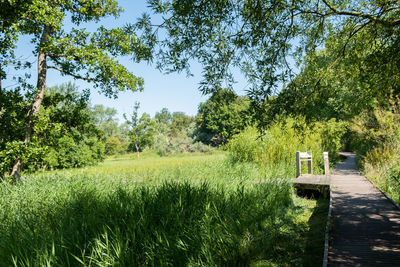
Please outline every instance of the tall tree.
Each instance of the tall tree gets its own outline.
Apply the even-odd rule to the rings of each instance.
[[[251,123],[251,118],[249,113],[250,103],[249,99],[244,97],[240,97],[230,90],[226,89],[222,89],[214,93],[206,102],[200,104],[197,117],[196,118],[197,129],[196,134],[197,140],[207,144],[211,144],[217,146],[224,144],[234,135],[238,133]]]
[[[249,95],[260,103],[273,94],[276,89],[294,78],[295,74],[292,70],[296,62],[301,63],[306,53],[311,53],[323,45],[328,33],[333,33],[344,40],[336,56],[340,57],[343,52],[347,53],[348,41],[367,32],[371,33],[368,42],[377,42],[388,47],[399,42],[400,30],[400,2],[391,0],[373,0],[369,1],[353,0],[254,0],[239,1],[225,0],[168,0],[164,1],[147,0],[154,14],[162,15],[162,24],[156,25],[150,21],[150,16],[143,16],[138,24],[150,40],[158,35],[160,39],[159,67],[167,71],[180,71],[189,69],[191,60],[198,60],[203,66],[203,80],[200,85],[201,92],[208,93],[233,85],[234,79],[232,70],[238,68],[242,70],[251,85]],[[388,60],[394,55],[399,54],[397,47],[382,55]],[[366,42],[362,38],[358,38],[358,42]],[[379,72],[372,67],[371,71]]]
[[[133,111],[130,119],[129,120],[125,113],[124,115],[123,115],[129,126],[130,125],[132,127],[131,132],[131,139],[133,140],[137,154],[137,158],[139,159],[139,154],[140,150],[139,145],[139,127],[138,129],[139,121],[139,117],[138,112],[140,105],[140,103],[136,101],[133,107]]]
[[[80,27],[81,23],[92,21],[98,22],[102,18],[109,16],[117,17],[122,11],[115,0],[62,0],[38,0],[20,1],[2,1],[0,7],[9,10],[13,15],[9,23],[2,24],[1,30],[3,34],[8,34],[7,48],[4,52],[0,51],[1,60],[0,65],[7,64],[9,57],[13,56],[14,45],[19,36],[24,35],[30,36],[35,47],[33,51],[37,58],[37,83],[34,87],[33,100],[26,116],[24,144],[26,145],[30,142],[33,132],[35,118],[41,106],[46,85],[48,70],[53,69],[64,75],[89,82],[107,96],[116,98],[118,91],[129,90],[143,90],[143,80],[134,75],[116,60],[116,56],[123,55],[133,55],[135,60],[150,59],[150,51],[146,48],[145,44],[135,37],[131,27],[108,29],[102,26],[94,32],[88,32],[85,28]],[[19,179],[23,163],[23,157],[20,157],[14,164],[11,174],[15,179]],[[70,29],[62,27],[67,20],[74,26]],[[10,13],[0,12],[2,20]]]
[[[115,116],[117,115],[117,110],[113,108],[107,107],[102,106],[104,105],[94,105],[92,109],[92,115],[96,123],[96,125],[100,130],[104,132],[104,133],[107,139],[108,138],[112,136],[116,137],[119,133],[118,120]]]

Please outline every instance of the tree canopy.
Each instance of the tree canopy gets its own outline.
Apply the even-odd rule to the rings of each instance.
[[[373,0],[369,1],[353,0],[270,0],[265,1],[255,0],[240,1],[224,0],[169,0],[165,1],[149,0],[148,3],[154,14],[162,15],[163,21],[158,25],[154,25],[148,15],[143,16],[137,24],[149,39],[159,36],[160,51],[157,55],[160,59],[159,67],[167,71],[176,71],[189,70],[191,60],[198,60],[203,66],[203,80],[199,88],[205,93],[213,92],[224,86],[231,87],[234,81],[232,69],[239,68],[246,76],[250,84],[249,95],[255,100],[260,102],[271,96],[277,88],[288,83],[296,76],[293,70],[296,64],[302,64],[306,55],[313,54],[316,50],[324,47],[326,38],[333,38],[341,39],[335,49],[334,57],[338,58],[345,54],[354,53],[359,46],[370,44],[375,46],[373,50],[377,51],[381,50],[380,56],[388,62],[392,56],[399,55],[400,5],[398,1],[388,0]],[[382,70],[370,64],[369,72],[378,73]],[[373,60],[368,52],[361,58]]]
[[[129,55],[135,60],[149,59],[151,56],[150,51],[142,41],[138,39],[130,27],[116,28],[108,28],[101,26],[93,32],[88,31],[80,24],[92,21],[97,22],[101,19],[108,16],[118,17],[122,9],[115,0],[87,0],[83,1],[77,0],[56,1],[50,0],[37,0],[17,1],[1,1],[0,6],[2,23],[0,29],[2,36],[0,40],[2,48],[0,52],[0,79],[6,78],[5,68],[12,66],[19,68],[23,67],[27,68],[31,67],[31,63],[15,58],[14,51],[17,41],[22,35],[30,37],[34,47],[32,51],[37,58],[37,79],[36,86],[23,81],[24,77],[17,77],[21,85],[31,90],[33,95],[30,109],[27,109],[24,144],[27,146],[31,139],[33,134],[35,118],[42,104],[47,78],[48,69],[53,69],[65,75],[92,83],[93,87],[98,89],[107,96],[116,97],[119,91],[128,90],[143,90],[143,79],[134,75],[123,65],[118,62],[117,56]],[[17,179],[20,175],[24,157],[20,157],[15,163],[11,174]],[[66,20],[73,26],[69,28],[63,27]],[[24,76],[29,77],[29,72]]]

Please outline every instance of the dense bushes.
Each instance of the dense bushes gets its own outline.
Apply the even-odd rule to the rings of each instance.
[[[366,175],[377,187],[386,192],[398,203],[400,203],[400,143],[395,146],[387,144],[381,147],[374,147],[371,151],[367,152],[365,156],[362,161],[364,172]]]
[[[270,126],[266,131],[261,134],[256,128],[250,127],[241,133],[233,137],[227,146],[230,153],[232,162],[256,162],[273,168],[277,168],[282,165],[291,170],[295,171],[295,151],[313,151],[314,171],[316,173],[321,172],[323,168],[323,151],[329,152],[332,163],[336,161],[338,157],[338,152],[341,146],[341,138],[346,130],[346,124],[333,120],[318,123],[308,126],[300,119],[287,118]]]
[[[47,169],[77,167],[90,165],[102,160],[104,157],[104,146],[101,140],[101,133],[95,125],[90,113],[89,104],[89,94],[86,92],[80,93],[73,84],[69,83],[64,85],[52,88],[47,88],[43,100],[43,104],[39,112],[35,117],[34,134],[27,146],[23,144],[25,130],[22,123],[16,125],[15,121],[24,121],[26,113],[21,112],[24,101],[20,100],[20,105],[8,106],[7,116],[0,116],[0,124],[2,128],[0,135],[2,141],[0,145],[0,177],[9,173],[14,163],[20,159],[23,159],[25,170],[32,171],[39,169]],[[10,93],[3,96],[6,100],[5,105],[16,97]],[[20,96],[22,99],[29,98],[29,96]],[[26,106],[30,101],[26,101]]]
[[[362,157],[361,164],[365,174],[377,187],[386,192],[398,203],[400,203],[400,99],[391,99],[389,102],[390,104],[388,108],[378,108],[370,112],[362,114],[354,121],[351,128],[357,138],[358,150]]]

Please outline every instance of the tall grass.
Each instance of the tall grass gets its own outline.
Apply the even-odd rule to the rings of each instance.
[[[275,176],[279,174],[293,178],[295,177],[296,168],[295,155],[296,151],[312,151],[313,155],[313,173],[322,173],[323,169],[323,152],[328,150],[330,157],[330,161],[333,165],[339,158],[338,153],[341,147],[341,138],[344,134],[346,130],[346,124],[331,120],[327,122],[316,123],[312,125],[308,125],[300,119],[287,118],[286,120],[274,123],[262,135],[255,127],[250,127],[232,139],[227,146],[230,153],[231,162],[255,162],[265,167]]]
[[[126,158],[108,160],[101,166],[81,169],[47,172],[30,177],[16,185],[0,184],[0,266],[214,266],[246,266],[319,265],[322,258],[323,227],[314,233],[315,224],[324,226],[326,214],[321,212],[320,204],[310,200],[300,200],[294,197],[290,184],[282,180],[259,184],[253,182],[265,176],[265,169],[254,163],[239,163],[232,166],[226,159],[226,153],[206,155],[176,156],[168,158],[159,158],[151,154],[138,161]],[[148,162],[158,162],[159,170]],[[115,177],[109,168],[117,167]]]
[[[400,144],[394,145],[396,144],[387,144],[380,147],[376,147],[367,152],[365,156],[362,161],[363,166],[363,170],[366,176],[380,189],[386,192],[396,203],[400,203]]]
[[[353,122],[351,126],[358,148],[358,152],[362,155],[361,164],[365,175],[379,188],[392,197],[395,202],[400,203],[400,99],[396,98],[391,98],[388,102],[388,106],[384,108],[380,107],[360,115]]]
[[[249,187],[240,186],[228,189],[224,187],[213,187],[206,183],[195,185],[187,183],[164,183],[158,186],[143,186],[132,184],[111,182],[106,180],[93,180],[86,177],[70,179],[31,179],[16,187],[1,184],[0,262],[5,266],[15,265],[73,265],[81,263],[86,266],[98,266],[121,265],[125,266],[140,265],[172,266],[183,265],[247,265],[261,256],[265,256],[273,245],[269,236],[272,224],[281,218],[292,204],[291,190],[288,184],[273,183]]]

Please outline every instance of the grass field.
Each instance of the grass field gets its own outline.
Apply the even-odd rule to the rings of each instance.
[[[108,159],[100,165],[86,168],[38,173],[29,177],[18,185],[0,184],[0,266],[154,266],[320,266],[323,254],[323,239],[328,203],[324,200],[308,200],[295,197],[291,186],[285,179],[289,175],[281,168],[270,170],[253,163],[231,164],[223,151],[210,154],[188,154],[160,157],[153,153],[143,153],[138,161],[133,154]],[[259,184],[254,182],[266,178],[271,182]]]

